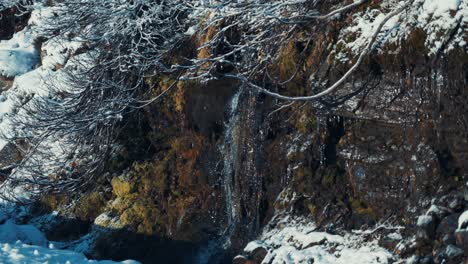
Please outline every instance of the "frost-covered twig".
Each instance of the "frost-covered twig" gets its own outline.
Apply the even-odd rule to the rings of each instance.
[[[386,15],[386,16],[378,25],[373,34],[371,38],[364,49],[359,56],[357,60],[349,70],[337,81],[329,87],[323,91],[317,94],[308,96],[287,96],[276,93],[255,84],[249,80],[244,76],[230,74],[227,76],[235,78],[245,83],[251,87],[259,91],[275,98],[283,100],[296,101],[304,101],[315,100],[323,97],[330,94],[339,88],[359,67],[363,61],[366,56],[371,52],[376,41],[382,29],[387,22],[393,17],[401,13],[411,5],[413,1],[406,2],[407,3]]]

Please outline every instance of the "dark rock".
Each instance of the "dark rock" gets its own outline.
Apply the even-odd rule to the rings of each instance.
[[[461,212],[464,208],[464,198],[460,196],[457,196],[453,198],[452,199],[448,204],[448,207],[454,211],[457,212]]]
[[[450,209],[446,207],[433,204],[429,209],[426,214],[431,216],[440,221],[441,220],[452,213],[454,212]]]
[[[434,263],[438,264],[445,263],[447,262],[447,258],[445,252],[445,248],[441,249],[438,250],[438,251],[434,253]]]
[[[448,258],[453,260],[454,259],[455,259],[463,257],[464,253],[463,250],[453,245],[448,245],[445,252]]]
[[[379,240],[379,245],[382,247],[387,249],[391,251],[394,251],[399,242],[403,239],[402,238],[400,235],[394,234],[390,234],[385,236]]]
[[[28,222],[39,228],[46,236],[49,240],[58,241],[69,241],[78,239],[91,231],[92,225],[91,221],[86,221],[75,218],[70,215],[43,214],[43,215],[38,216],[31,219]]]
[[[394,250],[394,252],[402,257],[408,257],[416,251],[416,244],[414,240],[401,240],[397,245]]]
[[[315,246],[320,245],[322,245],[326,243],[327,241],[327,240],[325,237],[317,241],[313,241],[308,244],[301,249],[304,249]]]
[[[3,77],[5,76],[0,76],[0,90],[7,90],[11,88],[13,84],[13,78]]]
[[[422,215],[418,217],[417,226],[417,230],[416,237],[419,239],[434,239],[435,235],[436,227],[436,222],[434,218],[434,217],[427,215]]]
[[[446,245],[453,244],[455,244],[455,238],[454,233],[457,228],[458,224],[458,219],[460,215],[461,214],[452,214],[442,219],[441,223],[437,226],[436,233],[436,238],[441,241]]]
[[[262,242],[264,241],[253,241],[248,244],[244,250],[244,254],[250,259],[254,260],[255,263],[261,263],[268,253],[268,251],[267,246]]]
[[[9,8],[0,10],[0,40],[4,40],[11,39],[14,33],[19,31],[23,29],[27,24],[30,17],[30,12],[22,12],[18,7]]]
[[[456,232],[455,230],[456,245],[464,251],[465,256],[468,256],[468,230],[457,230]]]
[[[434,262],[433,258],[430,256],[420,256],[413,258],[414,259],[408,261],[408,264],[433,264]]]
[[[261,263],[268,253],[268,250],[266,248],[262,247],[257,247],[259,248],[254,249],[251,254],[251,257],[255,262],[260,263]]]
[[[241,255],[239,255],[235,257],[234,258],[232,263],[235,264],[256,264],[256,262],[252,260],[250,260],[246,257]]]
[[[463,250],[453,245],[450,245],[445,248],[443,248],[437,251],[435,255],[435,263],[440,264],[438,263],[449,264],[459,264],[463,260],[464,254]]]
[[[443,245],[452,245],[456,244],[455,234],[453,233],[451,234],[446,234],[443,236],[441,241]]]
[[[0,148],[0,169],[16,163],[20,161],[22,158],[22,154],[20,150],[15,144],[11,143],[7,143],[1,150]]]
[[[463,195],[464,197],[465,202],[468,202],[468,181],[466,185],[465,183]]]

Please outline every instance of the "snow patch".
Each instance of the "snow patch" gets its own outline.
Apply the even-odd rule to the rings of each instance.
[[[421,215],[420,217],[419,215],[417,222],[417,226],[426,226],[430,224],[433,220],[431,216],[427,215]]]
[[[39,62],[39,55],[34,45],[35,41],[35,35],[31,32],[29,28],[27,28],[15,34],[12,39],[8,40],[0,41],[0,75],[6,77],[14,77],[25,73],[35,68],[35,67]]]
[[[278,224],[273,229],[265,231],[261,237],[260,241],[250,242],[244,251],[248,253],[248,251],[259,245],[270,250],[262,263],[283,264],[309,263],[312,259],[314,263],[327,264],[360,264],[391,263],[393,256],[390,252],[385,249],[378,246],[376,241],[364,241],[360,236],[352,234],[335,235],[324,232],[318,232],[314,231],[316,228],[314,224],[288,218],[288,219]]]
[[[379,41],[378,46],[381,47],[385,43],[400,43],[405,39],[416,29],[421,29],[427,34],[425,44],[428,49],[428,55],[434,55],[440,52],[447,52],[456,47],[466,48],[466,31],[464,24],[468,23],[468,1],[454,0],[416,0],[407,10],[394,17],[387,22],[379,35]],[[390,10],[394,10],[396,6],[401,5],[405,1],[390,0],[382,1],[382,3],[379,8],[371,8],[357,13],[353,15],[353,21],[351,25],[343,30],[340,39],[340,47],[346,47],[343,49],[337,50],[335,56],[339,61],[345,62],[349,61],[352,56],[359,54],[366,45],[379,24]]]
[[[464,226],[466,227],[468,224],[468,210],[466,211],[465,211],[459,216],[458,221],[458,229],[462,229],[463,225]]]
[[[0,243],[0,263],[8,264],[23,263],[37,264],[42,263],[71,263],[75,264],[92,263],[110,264],[114,263],[133,264],[138,264],[139,262],[128,260],[120,262],[116,262],[105,260],[104,261],[88,260],[83,254],[71,251],[54,249],[31,245],[24,244],[20,242],[14,243]]]
[[[16,241],[20,241],[26,244],[36,245],[41,246],[47,246],[47,240],[43,234],[35,227],[31,225],[17,225],[13,223],[13,222],[9,220],[4,224],[0,226],[0,243],[15,243]]]

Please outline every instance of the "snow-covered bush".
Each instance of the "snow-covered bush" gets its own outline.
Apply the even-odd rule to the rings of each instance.
[[[10,8],[14,7],[24,10],[29,9],[29,6],[33,4],[35,2],[32,0],[2,0],[0,3],[0,11]]]
[[[17,100],[15,107],[19,112],[11,119],[17,133],[9,138],[25,141],[28,146],[27,155],[9,178],[9,186],[28,185],[36,194],[67,191],[82,187],[102,173],[124,121],[124,116],[128,116],[149,102],[146,94],[152,87],[146,84],[145,79],[164,73],[170,75],[174,71],[165,63],[168,53],[176,48],[187,29],[188,14],[187,1],[116,0],[106,1],[82,0],[84,1],[66,0],[56,4],[41,29],[45,38],[49,39],[43,46],[43,55],[47,55],[47,48],[51,46],[67,55],[56,62],[52,70],[56,74],[41,75],[47,93]],[[78,43],[79,48],[70,52],[73,43]]]

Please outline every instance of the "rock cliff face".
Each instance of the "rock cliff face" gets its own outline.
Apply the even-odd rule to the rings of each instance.
[[[111,208],[123,225],[133,228],[135,232],[153,234],[174,240],[188,241],[209,247],[214,240],[221,249],[211,248],[212,257],[228,248],[229,255],[238,251],[258,235],[275,213],[304,216],[324,229],[351,229],[370,228],[383,221],[391,219],[393,224],[405,226],[411,235],[416,217],[426,211],[436,198],[451,195],[456,198],[463,192],[467,166],[467,113],[466,109],[468,61],[464,50],[455,50],[433,63],[434,58],[427,57],[417,48],[424,39],[414,39],[405,44],[409,48],[394,55],[386,54],[377,56],[355,77],[354,82],[365,84],[364,91],[343,106],[318,108],[310,103],[293,105],[278,112],[276,100],[238,86],[230,81],[215,81],[206,85],[185,84],[160,104],[149,107],[141,120],[149,125],[143,135],[149,143],[131,151],[142,151],[142,147],[150,150],[144,159],[133,164],[129,172],[112,180],[114,199]],[[285,56],[300,52],[301,43],[299,39]],[[301,93],[303,79],[299,78],[286,93],[295,88]],[[320,52],[321,44],[306,50],[305,56]],[[339,69],[330,69],[322,78],[334,80],[333,74]],[[445,78],[443,83],[435,83],[432,76],[434,72]],[[318,67],[331,67],[319,60]],[[318,33],[317,40],[328,33]],[[289,67],[286,62],[277,67]],[[164,90],[164,80],[160,81]]]
[[[132,117],[119,139],[121,147],[110,162],[109,172],[78,200],[62,196],[45,197],[36,206],[36,216],[56,209],[66,219],[42,228],[57,240],[76,239],[89,232],[93,237],[89,254],[95,258],[134,259],[149,263],[157,261],[164,263],[227,263],[264,230],[275,226],[279,217],[297,217],[316,224],[316,230],[336,233],[359,229],[371,229],[384,223],[400,228],[401,237],[396,239],[382,231],[380,245],[394,252],[397,257],[410,258],[419,263],[429,259],[441,264],[444,259],[456,263],[468,255],[467,247],[468,235],[457,230],[458,215],[468,208],[468,197],[463,196],[468,178],[468,58],[466,47],[456,47],[447,52],[428,55],[424,29],[413,29],[403,43],[388,44],[367,59],[352,79],[337,95],[354,94],[345,100],[296,103],[285,106],[278,100],[245,87],[232,80],[222,79],[205,83],[181,82],[159,102],[146,107],[136,118]],[[294,75],[290,83],[278,92],[290,95],[309,95],[307,87],[311,72],[317,72],[316,78],[331,83],[339,78],[346,67],[335,57],[341,34],[352,21],[350,16],[349,21],[306,27],[294,37],[282,52],[280,62],[270,70],[282,80]],[[159,94],[173,83],[169,76],[147,79],[148,84],[155,84],[153,94]],[[64,237],[50,232],[58,226],[83,230],[73,237]],[[10,17],[0,23],[0,38],[9,38],[12,27],[5,25],[16,20]],[[193,36],[183,52],[195,53],[200,36]],[[260,263],[266,254],[259,258],[246,256],[237,263]]]

